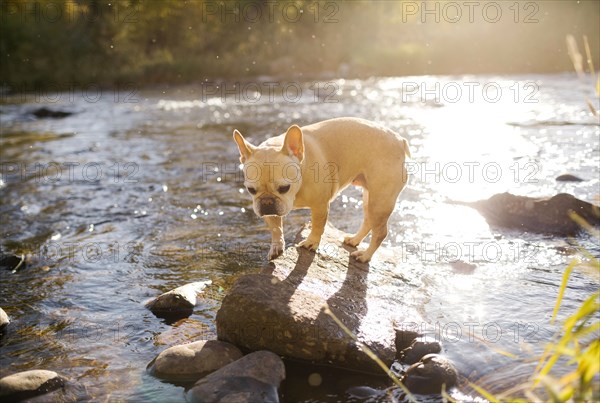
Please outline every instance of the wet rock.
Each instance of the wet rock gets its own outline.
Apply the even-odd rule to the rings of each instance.
[[[15,272],[20,269],[24,268],[26,264],[26,260],[24,255],[17,255],[9,253],[4,253],[0,252],[0,269]]]
[[[18,401],[47,393],[63,387],[66,380],[53,371],[43,370],[30,370],[3,377],[0,381],[0,400],[4,401]]]
[[[196,295],[204,289],[208,285],[212,282],[208,281],[190,283],[174,289],[168,292],[164,293],[153,299],[145,303],[145,306],[157,316],[165,318],[179,318],[191,315],[196,304]]]
[[[193,340],[214,340],[217,338],[216,331],[213,327],[210,328],[204,321],[196,319],[193,316],[172,321],[170,320],[166,321],[170,325],[163,331],[154,336],[153,341],[155,346],[165,346],[164,348],[177,345],[189,343]]]
[[[218,338],[250,351],[267,349],[285,357],[320,364],[381,374],[381,370],[334,321],[322,308],[327,304],[332,312],[363,342],[367,344],[387,365],[391,365],[396,356],[396,338],[395,327],[407,323],[423,323],[417,311],[420,298],[417,287],[410,285],[408,280],[401,276],[403,263],[393,257],[384,260],[376,255],[370,264],[358,263],[348,255],[354,248],[342,246],[341,241],[345,234],[327,224],[319,252],[315,253],[302,248],[288,247],[284,254],[273,261],[259,274],[246,275],[239,278],[223,301],[216,318]],[[296,238],[296,242],[308,235],[309,229],[306,225]]]
[[[541,233],[546,233],[564,236],[571,236],[577,234],[581,228],[569,215],[573,211],[592,225],[600,226],[600,212],[599,207],[578,199],[571,195],[562,193],[550,198],[534,198],[503,193],[495,195],[489,199],[471,203],[461,203],[475,208],[484,216],[490,225]]]
[[[285,378],[285,367],[283,361],[275,354],[268,351],[259,351],[247,355],[216,371],[195,383],[186,396],[187,400],[191,402],[274,402],[279,402],[278,391],[279,385]]]
[[[52,118],[56,119],[60,118],[64,118],[73,114],[73,112],[66,111],[60,110],[55,110],[44,107],[40,107],[32,111],[31,114],[38,118]]]
[[[399,355],[399,359],[404,363],[409,364],[413,364],[419,361],[423,357],[429,354],[436,354],[441,352],[442,347],[440,342],[430,337],[424,336],[426,337],[420,337],[414,340],[413,341],[410,346],[401,351]]]
[[[395,328],[395,343],[396,351],[400,352],[411,345],[414,340],[423,335],[417,331],[405,329],[401,329]]]
[[[1,308],[0,309],[0,331],[2,331],[7,327],[10,322],[10,320],[8,316],[5,311]]]
[[[409,367],[401,381],[411,392],[419,394],[427,394],[440,393],[444,384],[446,390],[456,385],[458,376],[457,372],[448,359],[436,354],[430,354],[425,356],[418,362]]]
[[[162,379],[177,381],[194,381],[244,356],[238,348],[228,343],[214,340],[205,341],[204,340],[186,344],[174,346],[167,349],[162,352],[148,365],[148,369],[151,374]]]
[[[564,175],[560,175],[554,179],[557,181],[570,182],[579,182],[584,181],[583,179],[571,174],[562,174]]]

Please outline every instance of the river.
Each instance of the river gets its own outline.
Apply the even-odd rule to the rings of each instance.
[[[28,254],[31,264],[15,272],[1,271],[0,305],[13,320],[1,343],[0,376],[32,368],[55,370],[71,379],[71,386],[57,398],[64,400],[184,401],[184,386],[157,380],[145,372],[146,364],[167,346],[216,336],[215,318],[220,302],[238,276],[258,271],[265,262],[270,237],[263,223],[253,213],[249,196],[243,189],[237,150],[231,136],[234,127],[256,144],[285,130],[293,123],[301,125],[340,116],[357,116],[382,123],[409,139],[413,158],[406,163],[411,177],[390,220],[390,230],[381,253],[402,255],[402,270],[419,289],[425,332],[442,340],[445,355],[454,362],[461,376],[496,393],[527,379],[535,366],[535,358],[560,327],[549,323],[563,272],[580,245],[600,258],[599,242],[585,233],[575,239],[491,228],[476,210],[449,202],[479,200],[504,191],[531,196],[549,196],[562,192],[599,204],[600,126],[586,105],[586,97],[598,108],[593,84],[572,74],[507,76],[425,76],[277,83],[273,80],[219,85],[215,83],[137,90],[133,85],[118,90],[101,90],[92,85],[81,91],[4,96],[0,107],[2,180],[0,187],[1,248],[5,252]],[[212,280],[189,319],[170,322],[157,318],[142,305],[145,300],[188,282]],[[344,401],[351,386],[376,385],[345,373],[343,383],[332,377],[319,388],[283,387],[288,400]],[[332,203],[330,221],[344,231],[354,232],[361,222],[360,192],[350,187]],[[575,271],[570,279],[558,319],[563,319],[600,286],[600,280]],[[300,225],[309,219],[308,211],[296,211],[285,221],[286,241],[290,243]],[[41,107],[75,112],[63,119],[35,118],[29,112]],[[556,182],[555,177],[568,172],[586,180],[579,182]]]

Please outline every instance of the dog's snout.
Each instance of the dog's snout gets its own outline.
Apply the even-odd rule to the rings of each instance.
[[[275,202],[274,198],[265,198],[261,199],[261,205],[264,206],[270,206],[275,204]]]
[[[268,215],[277,215],[277,208],[276,201],[274,198],[270,197],[265,197],[260,199],[259,204],[259,211],[261,216]]]

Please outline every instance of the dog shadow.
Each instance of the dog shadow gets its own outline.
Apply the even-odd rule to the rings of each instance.
[[[334,264],[334,268],[343,267],[345,271],[345,276],[341,285],[331,296],[326,299],[326,304],[330,311],[352,332],[356,335],[364,318],[368,312],[367,299],[369,264],[356,261],[349,253],[357,249],[344,244],[335,243],[336,251],[324,251],[325,253],[316,252],[300,247],[296,248],[298,255],[294,267],[289,273],[286,278],[279,283],[281,290],[285,290],[281,296],[284,298],[289,309],[289,316],[293,317],[294,313],[290,307],[290,303],[293,295],[305,279],[310,270],[320,270],[320,265]],[[318,334],[328,333],[329,338],[338,339],[348,337],[329,315],[322,308],[313,322],[321,328],[317,329]],[[271,262],[263,273],[272,275],[276,268],[276,263]],[[320,263],[318,259],[324,259]],[[321,278],[320,281],[326,281]]]

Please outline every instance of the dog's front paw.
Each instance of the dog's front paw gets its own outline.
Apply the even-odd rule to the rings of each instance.
[[[285,247],[284,243],[272,243],[270,247],[270,249],[268,253],[268,260],[272,260],[280,256],[283,252]]]
[[[367,251],[363,250],[359,250],[352,252],[350,255],[355,258],[358,262],[362,263],[366,263],[370,261],[372,254],[367,253]]]
[[[314,238],[310,236],[308,238],[302,241],[298,244],[297,245],[298,247],[302,247],[312,251],[316,251],[318,249],[320,241],[320,238]]]

